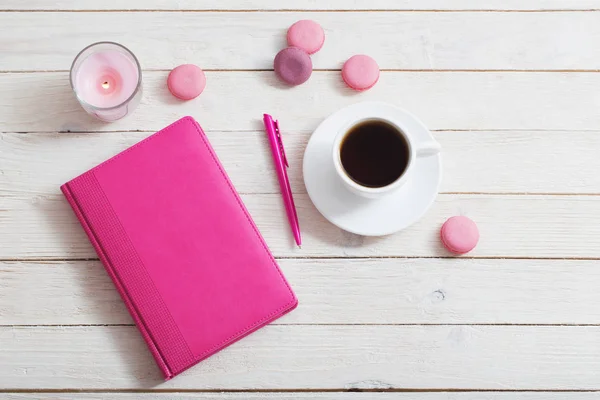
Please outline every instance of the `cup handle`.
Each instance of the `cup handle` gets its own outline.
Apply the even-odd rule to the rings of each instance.
[[[417,158],[418,157],[425,157],[434,155],[438,154],[441,150],[441,147],[438,142],[432,141],[418,147],[416,151]]]

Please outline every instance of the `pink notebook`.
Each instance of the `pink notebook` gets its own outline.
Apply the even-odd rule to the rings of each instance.
[[[174,376],[295,308],[297,300],[197,122],[192,117],[185,117],[62,186],[62,190],[121,295],[166,379]]]

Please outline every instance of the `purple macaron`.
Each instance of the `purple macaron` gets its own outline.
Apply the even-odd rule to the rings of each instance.
[[[274,69],[277,75],[285,82],[294,86],[299,85],[307,81],[310,77],[312,73],[312,62],[308,53],[301,49],[294,47],[288,47],[288,48],[281,50],[276,56],[274,60]]]

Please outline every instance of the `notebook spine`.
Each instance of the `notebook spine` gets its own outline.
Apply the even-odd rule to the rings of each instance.
[[[103,265],[118,291],[135,323],[147,344],[151,353],[156,361],[164,376],[168,380],[174,376],[157,347],[145,326],[137,310],[120,280],[95,234],[92,227],[88,221],[71,190],[68,182],[60,187],[62,192],[71,206],[76,216],[93,246]]]

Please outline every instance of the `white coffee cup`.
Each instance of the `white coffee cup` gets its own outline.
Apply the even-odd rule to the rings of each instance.
[[[423,143],[418,143],[411,137],[410,132],[403,128],[401,124],[392,119],[377,117],[360,117],[350,121],[339,130],[334,140],[332,156],[335,169],[337,174],[347,188],[352,192],[361,196],[369,198],[379,198],[387,195],[397,190],[405,184],[411,177],[411,172],[413,172],[416,159],[422,157],[427,157],[438,154],[441,149],[440,144],[432,139]],[[408,147],[408,160],[404,169],[398,178],[388,185],[380,187],[371,187],[362,185],[354,180],[349,176],[342,163],[341,158],[341,146],[348,133],[356,126],[369,121],[380,121],[392,127],[397,133],[403,137]]]

